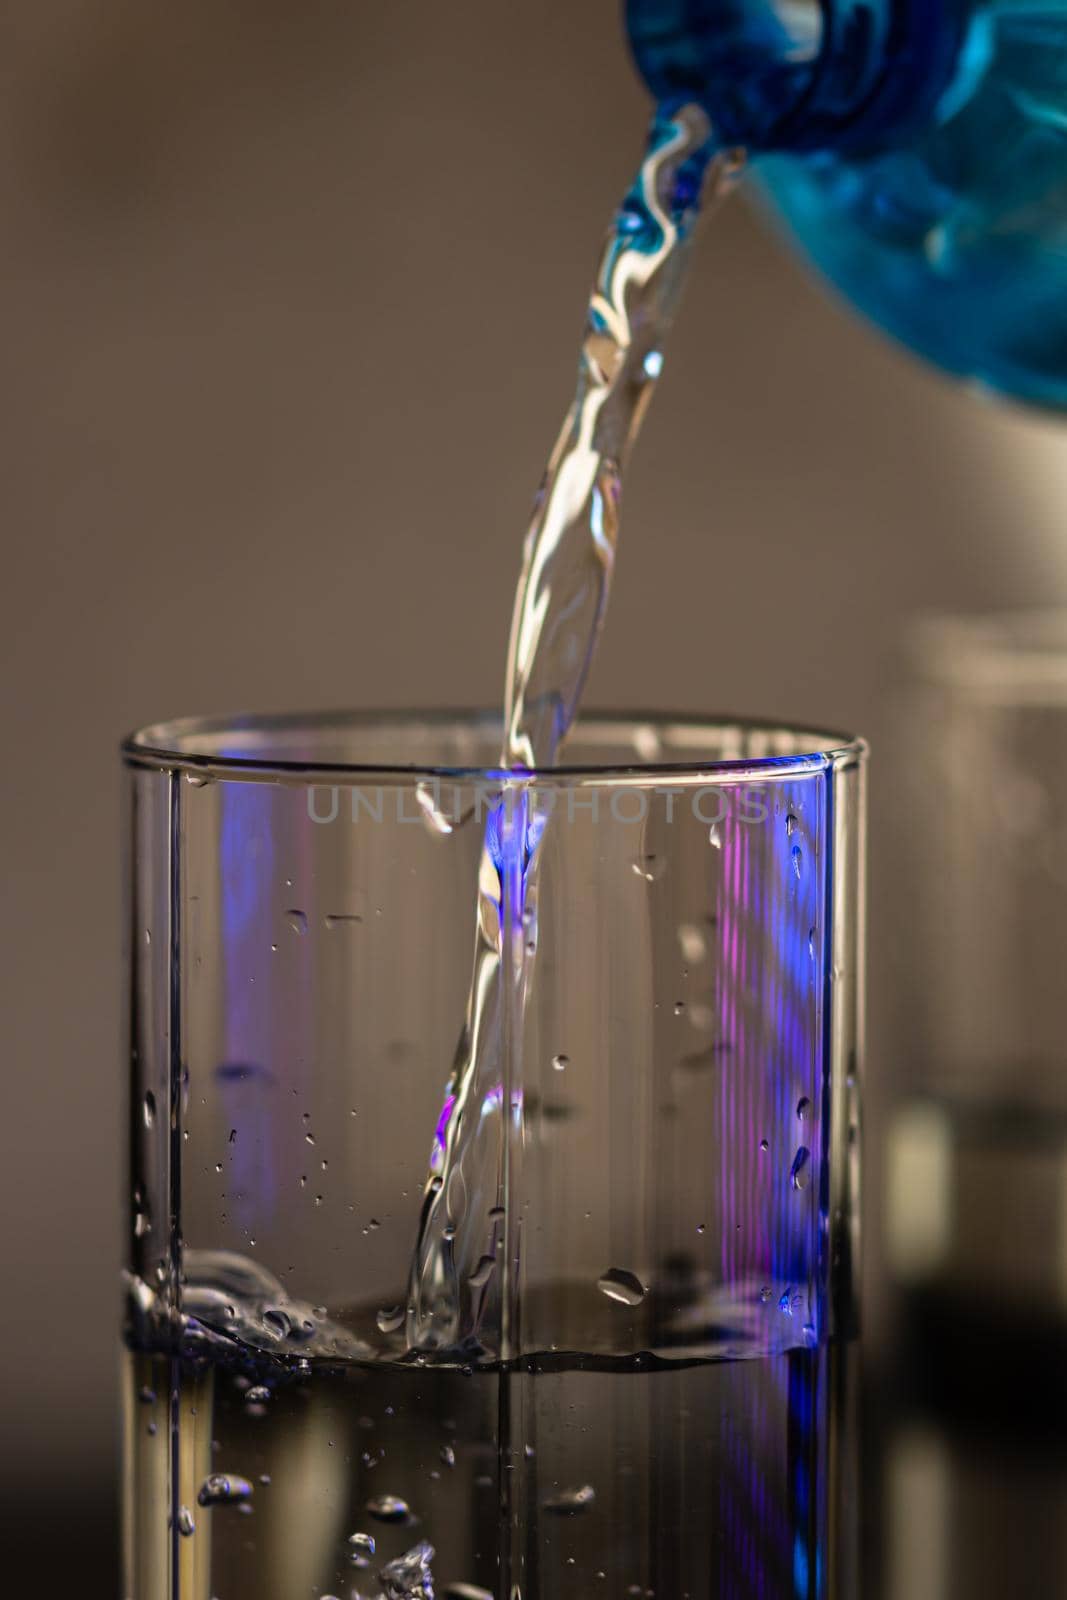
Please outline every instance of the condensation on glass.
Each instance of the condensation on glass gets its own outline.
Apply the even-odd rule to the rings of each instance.
[[[838,1594],[851,1494],[844,1344],[853,1330],[863,898],[864,747],[823,733],[667,719],[587,719],[567,746],[567,767],[517,776],[493,768],[501,727],[490,718],[408,717],[176,722],[129,741],[130,1157],[126,1286],[125,1591],[131,1600],[287,1600],[294,1595],[459,1593],[542,1600],[604,1594]],[[502,900],[500,1073],[474,1110],[485,1156],[447,1199],[456,1230],[482,1229],[463,1344],[431,1354],[405,1346],[409,1276],[421,1209],[453,1108],[445,1094],[467,996],[485,829],[519,817],[535,867],[517,919]]]

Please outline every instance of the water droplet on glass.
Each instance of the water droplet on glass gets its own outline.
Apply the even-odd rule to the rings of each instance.
[[[374,1556],[376,1549],[376,1542],[373,1536],[364,1532],[356,1532],[349,1536],[348,1544],[353,1551],[361,1555]]]
[[[706,1224],[702,1223],[697,1226],[696,1230],[699,1235],[703,1235],[706,1230]]]
[[[469,1281],[471,1287],[478,1289],[482,1288],[488,1283],[496,1264],[494,1255],[486,1255],[481,1257],[474,1271],[470,1276]]]
[[[769,1149],[769,1142],[766,1138],[762,1138],[759,1143],[759,1148],[761,1152],[767,1152]]]
[[[706,957],[707,947],[705,936],[699,928],[692,924],[681,924],[678,929],[678,937],[682,955],[686,962],[695,965]]]
[[[596,1497],[594,1488],[589,1484],[578,1487],[565,1489],[543,1501],[544,1509],[555,1514],[572,1515],[583,1512],[594,1503]]]
[[[147,1090],[144,1095],[143,1106],[143,1117],[145,1128],[151,1130],[154,1126],[156,1114],[156,1100],[152,1090]]]
[[[789,812],[786,818],[786,826],[787,836],[793,836],[796,832],[799,826],[799,821],[795,814]]]
[[[305,912],[297,908],[289,908],[285,913],[290,927],[296,934],[302,936],[306,935],[308,928],[308,920]]]
[[[191,1512],[187,1507],[181,1506],[178,1514],[177,1525],[179,1534],[185,1537],[191,1536],[195,1531],[195,1522]]]
[[[535,1447],[527,1443],[524,1446],[524,1451],[523,1451],[525,1459],[530,1460],[535,1458],[536,1452]]]
[[[380,1228],[380,1222],[374,1217],[370,1217],[368,1224],[368,1228],[370,1231],[374,1231]]]
[[[393,1523],[405,1522],[411,1517],[409,1505],[401,1498],[386,1494],[367,1500],[365,1508],[367,1513],[382,1522]]]
[[[790,1174],[793,1187],[798,1190],[805,1190],[808,1186],[810,1175],[810,1151],[802,1145],[797,1151],[792,1164]]]
[[[679,1016],[683,1014],[685,1010],[685,1001],[679,1000],[674,1003],[673,1011],[675,1016]]]
[[[248,1500],[252,1496],[253,1488],[250,1482],[242,1477],[230,1474],[210,1474],[202,1483],[197,1498],[200,1505],[205,1507],[228,1504],[235,1504]]]
[[[649,883],[656,882],[663,876],[666,866],[665,859],[654,854],[642,854],[632,864],[632,870],[639,877]]]
[[[608,1298],[629,1306],[636,1306],[642,1302],[646,1294],[646,1287],[635,1274],[625,1269],[611,1268],[599,1278],[597,1287]]]
[[[801,1097],[798,1102],[796,1114],[799,1121],[805,1121],[811,1108],[810,1100],[806,1097]]]
[[[793,845],[791,853],[792,866],[796,878],[799,880],[802,874],[803,858],[803,854],[800,845]]]
[[[404,1323],[405,1315],[403,1310],[398,1304],[390,1307],[381,1309],[377,1312],[376,1323],[380,1332],[387,1334],[397,1331]]]
[[[316,1141],[314,1135],[309,1132],[305,1134],[305,1142],[314,1147]]]
[[[330,930],[355,927],[362,924],[362,916],[352,913],[332,913],[326,915],[324,919],[325,927]]]
[[[816,930],[814,926],[809,928],[808,937],[808,942],[809,954],[813,960],[816,954]]]
[[[445,1444],[440,1450],[439,1455],[441,1462],[447,1467],[451,1468],[455,1467],[456,1457],[454,1448],[450,1445]]]
[[[439,806],[440,796],[438,788],[426,782],[420,782],[416,787],[415,796],[426,823],[431,831],[443,835],[448,835],[453,832],[454,824],[453,819]]]
[[[552,1064],[555,1071],[560,1072],[564,1072],[569,1064],[569,1057],[565,1054],[557,1054],[552,1059]]]
[[[721,851],[723,847],[722,837],[719,828],[718,822],[712,824],[709,830],[709,842],[712,847]]]

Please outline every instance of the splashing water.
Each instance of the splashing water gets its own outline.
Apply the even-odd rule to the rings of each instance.
[[[506,1021],[521,1014],[526,980],[523,952],[536,945],[536,850],[546,818],[533,812],[524,773],[554,763],[577,711],[604,617],[614,565],[624,467],[663,365],[663,347],[677,303],[696,215],[729,190],[744,164],[740,153],[717,146],[708,117],[698,106],[656,114],[642,166],[607,235],[588,308],[576,394],[548,464],[527,537],[511,627],[506,676],[501,794],[488,819],[481,859],[473,973],[467,1011],[434,1141],[411,1274],[406,1333],[411,1349],[442,1350],[475,1345],[493,1304],[500,1306],[500,1355],[510,1355],[512,1338],[502,1272],[479,1284],[478,1262],[507,1250],[498,1209],[507,1193],[510,1134],[499,1140],[483,1125],[497,1115],[521,1119],[521,1097],[507,1052],[518,1031]]]

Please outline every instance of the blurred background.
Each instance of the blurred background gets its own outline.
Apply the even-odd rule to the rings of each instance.
[[[60,1504],[82,1596],[118,1594],[114,1541],[118,1201],[122,1176],[117,739],[132,725],[186,711],[494,702],[528,508],[571,387],[585,291],[605,220],[633,171],[648,105],[626,57],[616,0],[527,6],[191,0],[177,10],[144,0],[7,0],[0,127],[7,409],[1,441],[6,522],[0,665],[6,739],[3,996],[6,1061],[0,1225],[12,1352],[4,1365],[2,1490],[14,1544],[50,1594],[40,1554]],[[1010,1336],[977,1350],[975,1382],[1002,1402],[987,1430],[963,1377],[952,1396],[925,1357],[954,1325],[936,1295],[904,1293],[946,1253],[926,1213],[887,1221],[885,1195],[947,1192],[946,1119],[916,1065],[944,1044],[929,1021],[915,923],[949,930],[951,915],[912,898],[923,876],[922,775],[936,775],[946,701],[913,690],[950,681],[954,650],[912,645],[915,614],[1067,602],[1067,454],[1057,425],[980,401],[918,368],[829,301],[740,200],[709,226],[629,486],[614,603],[588,698],[593,705],[746,713],[842,726],[872,740],[866,1372],[873,1395],[864,1532],[872,1580],[892,1600],[1033,1591],[1063,1554],[1064,1469],[1045,1442],[1053,1409],[1018,1404],[1019,1358]],[[1043,1243],[1019,1304],[1067,1302],[1067,1179],[1055,1110],[1026,1105],[1011,1124],[1027,1175],[1040,1126],[1045,1167],[1004,1247],[1017,1255],[1021,1233]],[[984,789],[976,777],[960,876],[980,864]],[[979,1135],[972,1191],[996,1207],[998,1168]],[[1035,1584],[1007,1576],[1008,1525],[1033,1553]],[[969,1286],[981,1307],[1004,1310],[999,1287],[982,1279],[980,1227]],[[1005,766],[987,741],[984,775],[997,784]],[[1000,915],[1006,900],[991,889],[975,917]],[[1040,1336],[1063,1345],[1054,1314]]]

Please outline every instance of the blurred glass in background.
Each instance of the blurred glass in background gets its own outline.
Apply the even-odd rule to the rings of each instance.
[[[1061,1444],[1067,1416],[1067,1083],[1063,1019],[1067,914],[1067,611],[1040,610],[977,617],[939,616],[916,623],[908,640],[911,681],[901,700],[910,785],[897,818],[901,869],[907,873],[908,922],[899,979],[901,1056],[897,1063],[885,1153],[885,1255],[892,1287],[891,1402],[883,1419],[887,1600],[995,1593],[1016,1595],[1067,1590],[1067,1472]]]

